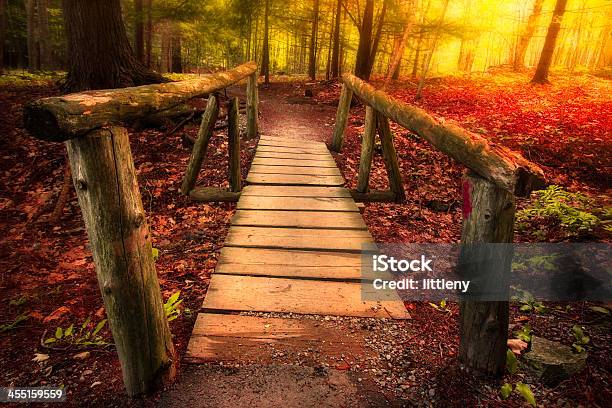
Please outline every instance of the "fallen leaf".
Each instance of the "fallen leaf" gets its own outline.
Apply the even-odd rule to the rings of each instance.
[[[77,360],[83,360],[88,358],[89,356],[90,358],[90,352],[86,351],[74,355],[73,358]]]
[[[49,359],[49,355],[40,353],[35,353],[35,357],[31,360],[35,362],[41,363],[48,360]]]
[[[46,323],[56,320],[60,318],[64,315],[70,312],[70,310],[67,306],[63,306],[61,307],[60,307],[44,318],[43,322]]]
[[[508,348],[510,348],[513,353],[517,355],[520,355],[522,351],[523,351],[528,348],[528,344],[522,340],[518,339],[508,339],[507,344]]]

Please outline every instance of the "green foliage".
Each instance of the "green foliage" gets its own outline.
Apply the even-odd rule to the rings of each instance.
[[[65,328],[57,327],[54,333],[54,335],[44,340],[44,344],[49,345],[59,345],[68,348],[73,347],[84,348],[92,346],[105,346],[109,344],[99,333],[103,329],[107,322],[106,319],[99,321],[92,330],[90,327],[91,320],[89,317],[85,322],[81,324],[78,330],[75,330],[75,325],[73,324]]]
[[[0,325],[0,333],[6,332],[14,329],[22,322],[28,319],[29,317],[28,313],[23,313],[19,315],[18,315],[12,322]]]
[[[179,300],[180,295],[181,291],[177,291],[169,297],[164,305],[164,309],[166,317],[170,321],[174,320],[180,316],[181,312],[178,306],[184,301],[181,299]]]
[[[517,382],[515,386],[516,391],[531,405],[536,408],[536,401],[533,393],[529,386],[521,382]]]
[[[525,290],[512,286],[512,289],[518,294],[511,297],[512,300],[518,302],[522,304],[519,310],[523,312],[530,312],[543,313],[547,312],[547,308],[540,302],[535,300],[535,299],[531,293]]]
[[[510,374],[515,374],[518,370],[518,361],[515,355],[512,351],[512,350],[508,349],[507,351],[506,358],[506,368]]]
[[[610,313],[611,312],[607,309],[603,307],[597,306],[591,306],[590,309],[595,312],[609,315]]]
[[[520,330],[514,332],[515,337],[526,342],[526,343],[530,343],[532,338],[532,330],[529,324],[525,324]]]
[[[159,257],[159,249],[153,247],[152,249],[152,253],[153,261],[157,261],[157,260]]]
[[[551,218],[557,220],[564,229],[571,234],[578,234],[592,232],[602,221],[590,212],[590,204],[588,198],[584,195],[580,193],[571,193],[566,191],[560,187],[555,185],[551,185],[546,189],[533,192],[532,194],[535,198],[533,206],[517,212],[517,227],[520,229],[525,229],[530,221],[536,218]]]
[[[450,313],[451,312],[450,309],[447,308],[447,303],[446,299],[442,299],[439,303],[440,304],[434,304],[436,303],[429,302],[429,305],[435,309],[441,312],[446,312]]]
[[[10,300],[9,303],[10,306],[20,306],[26,303],[27,301],[27,297],[23,295],[22,296]]]
[[[10,71],[0,76],[0,86],[7,86],[7,85],[19,87],[28,86],[34,86],[47,85],[63,77],[63,74],[59,74],[55,72],[46,72],[42,71],[34,73],[23,71]]]
[[[585,351],[584,346],[590,342],[590,337],[585,334],[582,327],[577,325],[572,326],[572,331],[575,341],[572,346],[577,353],[581,353]]]
[[[505,383],[500,389],[500,393],[502,400],[506,400],[509,397],[513,390],[513,386],[511,384],[507,383]]]

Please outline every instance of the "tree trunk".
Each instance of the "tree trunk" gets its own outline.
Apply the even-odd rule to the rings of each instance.
[[[161,39],[160,62],[160,72],[167,73],[171,71],[172,65],[172,37],[171,26],[169,22],[165,21],[159,25],[159,30]]]
[[[50,68],[51,57],[50,48],[50,39],[48,15],[48,0],[37,0],[36,5],[38,21],[38,43],[39,61],[40,69],[45,70]]]
[[[338,152],[341,150],[348,120],[353,93],[349,85],[343,84],[339,101],[336,115],[334,132],[332,138],[331,150]]]
[[[228,158],[228,167],[230,191],[235,193],[241,191],[241,180],[240,157],[240,137],[238,124],[239,118],[239,103],[237,97],[234,97],[229,100],[227,105],[228,119],[228,149],[229,153]]]
[[[361,142],[361,151],[358,175],[357,192],[362,193],[367,193],[369,190],[369,183],[372,161],[377,125],[377,112],[370,106],[366,106],[365,127]]]
[[[422,92],[425,82],[426,77],[430,68],[432,57],[436,50],[437,45],[441,32],[442,25],[444,21],[449,3],[450,0],[445,0],[444,7],[441,16],[435,31],[433,43],[430,52],[427,57],[421,76],[417,89],[416,95],[415,99],[419,100],[422,96]]]
[[[424,32],[422,27],[419,32],[419,34],[416,47],[415,56],[413,63],[412,69],[411,76],[413,79],[417,77],[419,60],[420,54],[421,52],[421,48]]]
[[[463,273],[466,280],[475,277],[469,272],[474,272],[479,279],[475,282],[485,279],[499,285],[499,291],[495,297],[499,299],[508,299],[508,277],[511,267],[511,254],[508,247],[491,245],[478,245],[488,243],[511,243],[513,238],[515,207],[515,200],[512,194],[498,187],[489,181],[473,173],[468,173],[463,180],[463,214],[464,218],[461,241],[462,246],[459,264],[459,274]],[[509,318],[509,305],[507,300],[480,301],[467,298],[460,301],[460,339],[459,360],[470,368],[486,374],[502,375],[505,367],[507,346],[507,337]],[[488,276],[489,272],[496,276]]]
[[[542,84],[549,83],[548,76],[550,67],[556,44],[556,42],[561,26],[562,20],[568,0],[557,0],[550,25],[549,26],[536,71],[531,82]]]
[[[143,0],[134,0],[135,17],[134,26],[134,32],[135,54],[138,61],[146,65],[144,42],[144,19]]]
[[[378,23],[376,33],[374,37],[373,42],[368,60],[367,78],[370,78],[373,68],[380,41],[382,35],[382,31],[386,14],[388,0],[384,0]]]
[[[127,130],[123,128],[111,128],[93,132],[85,137],[72,140],[66,143],[75,186],[86,226],[99,284],[120,362],[127,394],[133,396],[148,393],[157,385],[174,377],[178,360],[174,350],[168,323],[164,313],[163,302],[153,259],[150,235],[140,195],[130,148]]]
[[[336,79],[339,75],[339,62],[340,40],[340,24],[341,20],[340,17],[342,4],[342,0],[337,0],[336,9],[336,18],[334,27],[333,42],[333,47],[331,65],[331,77]]]
[[[0,75],[4,73],[5,63],[4,59],[4,55],[6,32],[6,22],[7,0],[0,0]]]
[[[318,24],[319,16],[319,0],[313,0],[313,21],[311,31],[311,35],[309,59],[309,67],[308,72],[310,80],[316,80],[316,74],[317,62],[316,60]]]
[[[69,62],[69,71],[63,87],[65,91],[76,91],[90,89],[103,89],[141,85],[166,81],[163,77],[149,70],[135,58],[132,52],[122,19],[120,0],[90,0],[86,2],[75,0],[63,0],[64,20],[68,46]]]
[[[264,25],[264,34],[262,50],[262,59],[261,72],[264,76],[264,82],[267,86],[270,82],[270,72],[269,39],[269,0],[265,0]]]
[[[152,50],[153,32],[152,9],[152,0],[147,0],[146,15],[147,20],[146,21],[146,32],[145,30],[146,38],[146,59],[145,64],[150,70],[152,63]]]
[[[514,70],[518,71],[524,68],[524,61],[527,48],[530,41],[534,34],[537,22],[542,10],[544,0],[534,0],[532,12],[529,17],[524,31],[519,38],[516,50],[513,66]]]
[[[40,66],[38,43],[38,35],[36,9],[36,0],[26,0],[25,6],[26,10],[27,43],[28,61],[28,66],[30,71],[39,70]]]
[[[173,24],[171,40],[172,44],[171,51],[171,72],[176,73],[183,73],[182,54],[182,37],[181,33],[180,28],[177,23]]]
[[[394,78],[396,74],[399,76],[399,68],[404,52],[409,37],[412,30],[414,11],[411,2],[410,7],[409,15],[406,19],[404,30],[401,39],[397,44],[397,45],[394,49],[388,69],[385,81],[385,87],[389,82],[390,80]]]
[[[359,31],[360,31],[359,43],[357,52],[355,70],[355,75],[361,79],[368,80],[369,78],[368,71],[369,73],[371,51],[373,23],[374,5],[374,0],[366,0],[363,18],[361,27]]]

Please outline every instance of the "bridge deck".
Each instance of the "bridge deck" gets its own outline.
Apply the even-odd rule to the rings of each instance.
[[[312,347],[322,341],[342,334],[319,329],[310,321],[302,319],[287,319],[239,315],[238,312],[267,312],[403,319],[410,318],[402,302],[395,296],[381,302],[361,300],[361,281],[371,279],[362,275],[360,253],[363,244],[373,244],[373,240],[348,190],[342,187],[344,181],[324,143],[262,136],[242,194],[219,260],[191,338],[186,357],[188,361],[241,360],[258,353],[267,343],[277,344],[282,337],[284,346],[296,350]],[[351,352],[353,340],[339,341],[346,346],[334,351]]]

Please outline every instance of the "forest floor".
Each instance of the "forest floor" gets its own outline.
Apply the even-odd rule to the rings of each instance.
[[[0,205],[0,362],[0,386],[60,384],[68,388],[68,399],[77,405],[106,406],[146,405],[154,400],[136,402],[125,399],[119,365],[112,348],[101,344],[84,350],[66,342],[54,343],[52,348],[43,343],[59,328],[78,327],[89,320],[86,331],[92,331],[105,315],[76,197],[73,192],[58,224],[47,221],[63,182],[64,146],[33,140],[21,126],[21,109],[25,102],[58,93],[51,83],[5,84],[0,87],[0,111],[5,112],[0,123],[1,178]],[[543,167],[550,182],[588,197],[583,209],[605,221],[586,231],[567,230],[555,218],[537,218],[516,232],[518,242],[580,241],[610,241],[606,231],[610,202],[609,180],[612,137],[612,83],[589,76],[553,77],[554,86],[532,87],[526,75],[500,72],[468,78],[445,78],[430,80],[418,105],[433,114],[456,120],[467,128],[517,150]],[[235,209],[233,204],[196,204],[177,192],[191,150],[184,143],[181,134],[196,135],[197,124],[191,124],[171,136],[166,129],[130,129],[133,153],[154,245],[161,254],[156,264],[165,300],[180,290],[182,316],[170,323],[175,345],[182,356]],[[391,359],[374,375],[376,390],[398,406],[430,402],[435,406],[521,406],[524,402],[515,394],[502,403],[498,391],[502,382],[475,378],[461,370],[456,361],[458,342],[457,305],[452,303],[441,311],[423,302],[406,303],[414,319],[408,322],[410,337],[395,343]],[[406,204],[367,204],[363,216],[377,242],[458,242],[461,220],[460,182],[462,167],[403,129],[394,128],[407,197]],[[520,311],[521,303],[511,304],[512,332],[528,322],[536,335],[571,345],[573,325],[583,326],[589,336],[587,369],[554,387],[543,386],[523,372],[505,376],[504,381],[530,383],[539,404],[546,406],[605,406],[610,397],[610,314],[598,313],[583,303],[549,304],[546,312]],[[276,83],[261,91],[262,128],[265,133],[302,132],[304,138],[327,141],[331,133],[340,86],[337,82],[316,87],[314,98],[305,97],[302,82]],[[356,184],[364,108],[353,108],[343,151],[335,157],[350,188]],[[199,180],[208,185],[226,185],[226,137],[214,137]],[[394,83],[388,91],[411,103],[415,89],[413,82]],[[373,164],[371,188],[384,188],[386,177],[379,153]],[[247,172],[256,141],[246,142],[242,157],[243,178]],[[106,325],[99,333],[103,341],[113,342]],[[532,207],[534,199],[519,199],[518,208]],[[210,376],[221,382],[219,373]],[[357,368],[345,367],[351,374]]]

